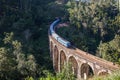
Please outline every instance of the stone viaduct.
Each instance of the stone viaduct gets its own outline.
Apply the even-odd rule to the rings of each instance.
[[[53,66],[56,72],[60,72],[65,63],[71,63],[73,73],[77,76],[78,79],[85,78],[83,79],[91,77],[94,75],[98,75],[111,74],[111,72],[117,69],[119,69],[118,65],[114,64],[113,63],[100,58],[92,55],[77,48],[68,48],[64,46],[58,42],[57,41],[57,40],[52,37],[52,36],[48,34],[49,38],[50,52],[51,57],[53,61]]]

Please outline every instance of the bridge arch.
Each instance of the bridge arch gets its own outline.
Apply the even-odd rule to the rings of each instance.
[[[53,61],[53,65],[56,72],[58,72],[58,64],[59,52],[57,46],[56,47],[55,45],[54,50],[53,56],[54,54],[53,58],[54,56]]]
[[[66,56],[64,51],[62,51],[64,50],[60,51],[60,70],[61,72],[63,68],[67,60],[66,61]]]
[[[81,66],[80,70],[81,76],[81,78],[85,78],[84,79],[92,77],[94,74],[92,67],[88,64],[87,63],[83,63]]]
[[[102,70],[98,72],[98,75],[101,76],[105,75],[110,74],[109,72],[105,70]]]
[[[76,59],[72,56],[70,56],[68,60],[68,63],[72,64],[70,66],[75,76],[76,77],[77,77],[78,71],[78,64]]]

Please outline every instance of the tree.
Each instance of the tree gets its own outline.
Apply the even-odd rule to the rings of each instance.
[[[76,46],[80,48],[81,49],[83,49],[79,46],[83,46],[86,45],[86,48],[88,48],[88,51],[91,52],[95,53],[96,49],[98,48],[95,48],[99,45],[100,41],[104,42],[108,42],[108,41],[112,40],[119,30],[120,28],[119,23],[116,24],[117,21],[118,23],[118,16],[119,18],[118,13],[119,15],[118,9],[116,5],[116,1],[114,0],[98,0],[84,1],[80,1],[78,2],[71,0],[68,5],[69,19],[72,25],[78,34],[75,34],[72,36],[77,35],[80,37],[76,39],[78,40],[76,40],[73,42],[77,44],[81,42],[79,41],[86,41],[81,43],[84,44],[84,45],[80,45]]]
[[[3,39],[5,46],[6,47],[1,47],[0,50],[0,66],[1,64],[0,69],[1,73],[0,74],[1,75],[0,78],[1,79],[7,80],[10,79],[10,80],[13,79],[21,79],[28,76],[35,76],[36,74],[37,69],[35,68],[37,68],[37,64],[35,62],[34,56],[32,55],[27,56],[29,57],[25,57],[25,53],[24,55],[22,51],[22,46],[20,42],[16,40],[13,39],[13,34],[12,32],[10,33],[5,33],[6,35],[4,39]]]
[[[71,65],[67,64],[68,65],[64,65],[64,67],[61,72],[56,74],[55,76],[49,72],[50,71],[44,70],[43,72],[45,75],[45,77],[41,77],[37,80],[76,80],[76,79],[71,69]],[[37,79],[32,77],[28,77],[24,80],[35,80]]]
[[[100,43],[99,47],[98,48],[98,55],[103,58],[109,61],[116,62],[114,63],[119,63],[120,65],[120,36],[118,35],[116,35],[114,39],[112,41],[105,43]]]

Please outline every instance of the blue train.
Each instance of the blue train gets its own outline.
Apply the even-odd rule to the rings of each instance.
[[[50,35],[56,39],[57,41],[63,45],[68,48],[71,47],[71,43],[69,41],[65,40],[62,38],[57,34],[56,34],[55,30],[55,26],[60,22],[60,19],[58,19],[54,21],[50,26]]]

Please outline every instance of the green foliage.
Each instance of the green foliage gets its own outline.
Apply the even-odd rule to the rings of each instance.
[[[64,16],[64,18],[67,14],[67,12],[64,5],[55,3],[55,0],[11,0],[13,1],[7,0],[0,0],[0,47],[2,58],[0,58],[1,63],[0,66],[1,67],[0,71],[0,80],[1,78],[3,79],[16,80],[20,79],[20,80],[27,76],[37,77],[42,76],[43,76],[43,72],[42,71],[47,69],[51,72],[53,73],[52,61],[49,55],[49,51],[48,34],[48,30],[49,26],[54,19],[55,21],[55,17],[60,17]],[[6,35],[5,39],[4,37],[4,32]],[[14,36],[13,38],[13,34],[14,32]],[[1,65],[2,63],[2,67]]]
[[[50,73],[48,71],[44,71],[44,74],[46,74],[46,77],[44,78],[40,78],[40,80],[76,80],[76,79],[71,69],[71,65],[65,65],[61,72],[56,74],[56,76],[54,76]]]
[[[37,80],[61,80],[55,76],[52,76],[54,75],[49,72],[50,71],[44,70],[43,73],[44,73],[46,77],[42,77]]]
[[[115,17],[118,13],[118,10],[116,6],[114,6],[114,0],[112,2],[109,0],[106,2],[102,0],[101,0],[97,2],[92,1],[88,3],[89,2],[81,2],[81,1],[77,3],[75,2],[71,2],[71,5],[72,7],[68,9],[68,10],[70,14],[70,19],[71,23],[72,23],[76,26],[82,30],[80,31],[84,31],[83,33],[87,35],[89,35],[89,32],[91,35],[95,35],[99,36],[100,34],[101,39],[104,40],[105,36],[106,35],[110,32],[108,31],[113,29],[105,28],[108,26],[113,24],[109,21],[114,20]],[[115,11],[116,9],[117,11]]]
[[[115,62],[120,64],[119,59],[120,61],[120,36],[118,35],[116,35],[114,39],[112,41],[105,43],[100,43],[99,47],[98,48],[98,55],[103,58],[110,61]]]
[[[62,4],[58,4],[54,2],[56,0],[12,0],[14,1],[6,0],[0,0],[0,72],[0,79],[9,80],[16,80],[25,78],[27,76],[33,76],[29,78],[31,79],[29,80],[34,80],[33,78],[37,76],[37,77],[42,76],[44,72],[41,72],[45,69],[49,69],[52,73],[52,62],[49,56],[48,39],[47,40],[48,34],[48,32],[47,32],[49,24],[56,18],[54,17],[62,17],[62,18],[67,20],[68,14],[66,8],[68,8],[70,15],[69,14],[70,22],[73,24],[70,26],[76,26],[74,27],[67,27],[65,30],[65,37],[66,37],[76,45],[82,49],[86,51],[90,51],[95,52],[96,49],[99,44],[99,43],[102,39],[104,42],[109,41],[113,38],[116,33],[119,34],[119,29],[120,25],[119,21],[120,19],[116,5],[111,4],[112,2],[110,3],[111,0],[104,0],[108,3],[107,4],[102,0],[102,1],[98,3],[100,4],[92,2],[91,3],[81,2],[77,3],[73,0],[70,0],[73,2],[69,2],[66,6]],[[43,77],[44,80],[50,78],[54,80],[62,79],[67,80],[74,79],[74,77],[69,71],[65,70],[63,70],[60,74],[55,76],[55,77],[51,74],[47,74],[48,76]],[[4,33],[6,34],[5,39],[4,37]],[[69,29],[70,31],[72,33],[69,33]],[[10,33],[5,33],[5,32],[9,32]],[[63,32],[64,34],[64,31],[60,31]]]
[[[46,77],[41,77],[38,79],[37,80],[76,80],[76,79],[71,69],[71,65],[65,65],[61,72],[56,74],[56,76],[55,76],[49,72],[50,71],[44,70],[43,72],[45,76]],[[31,77],[28,77],[24,80],[35,80],[37,79],[35,79]]]
[[[68,6],[69,18],[71,25],[69,25],[73,27],[71,31],[70,32],[72,33],[69,33],[69,28],[68,31],[69,34],[74,33],[69,37],[72,37],[72,40],[70,39],[77,47],[83,50],[94,54],[97,49],[97,46],[99,46],[100,41],[105,42],[107,42],[113,39],[116,34],[119,34],[120,25],[119,24],[119,12],[116,1],[114,0],[94,0],[86,1],[81,1],[77,2],[73,0],[70,0],[67,5]]]
[[[71,64],[68,64],[64,65],[64,66],[61,72],[57,74],[58,79],[61,80],[76,80],[75,75],[72,71],[71,66],[72,68]]]
[[[105,76],[97,77],[93,78],[93,80],[120,80],[120,74],[119,76],[120,72],[120,71],[117,71],[109,75]]]
[[[29,77],[25,78],[25,80],[34,80],[34,78],[32,77]]]
[[[86,36],[85,37],[83,33],[79,32],[79,30],[73,27],[69,26],[65,27],[63,27],[58,29],[57,33],[64,38],[72,43],[72,45],[74,45],[81,49],[81,50],[88,51],[88,47],[87,46],[88,42],[87,41],[88,38]],[[81,47],[81,45],[82,45],[82,46]]]
[[[0,47],[0,66],[1,64],[0,69],[1,73],[0,74],[1,75],[0,78],[1,79],[7,80],[10,79],[8,80],[15,79],[20,79],[21,77],[22,76],[35,76],[36,74],[37,68],[37,64],[34,62],[36,62],[33,55],[29,55],[26,57],[24,56],[26,56],[24,53],[23,55],[22,49],[22,45],[18,40],[14,40],[13,37],[14,34],[12,32],[10,33],[5,33],[6,36],[5,37],[3,40],[5,45],[3,46],[5,47]],[[25,77],[22,77],[22,79],[23,78]]]

